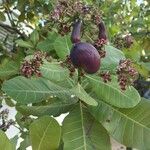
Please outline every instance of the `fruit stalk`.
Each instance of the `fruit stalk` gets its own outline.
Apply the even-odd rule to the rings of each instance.
[[[80,42],[80,35],[81,31],[82,21],[80,20],[78,20],[74,23],[73,28],[71,36],[71,39],[72,43],[76,43]]]
[[[98,38],[101,39],[105,40],[106,42],[107,39],[106,30],[104,22],[101,21],[98,26],[99,30],[99,33]]]

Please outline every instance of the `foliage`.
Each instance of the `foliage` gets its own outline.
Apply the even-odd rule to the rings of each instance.
[[[0,27],[6,27],[4,22],[7,17],[11,23],[10,28],[16,32],[16,36],[14,44],[13,51],[9,51],[4,44],[0,42],[0,104],[4,101],[8,106],[16,108],[17,113],[15,122],[20,131],[22,141],[18,150],[22,150],[31,145],[33,150],[70,150],[74,149],[89,150],[111,150],[110,136],[126,146],[144,150],[150,149],[149,143],[150,135],[150,102],[139,95],[135,85],[127,85],[126,90],[122,90],[119,85],[117,77],[118,77],[117,71],[120,66],[120,60],[130,59],[132,63],[130,70],[134,67],[139,73],[139,78],[149,79],[150,73],[150,54],[149,35],[150,31],[149,24],[150,17],[149,2],[144,0],[140,5],[135,1],[118,1],[84,0],[80,1],[74,0],[65,1],[45,0],[3,0],[0,9]],[[73,22],[77,19],[82,19],[83,23],[82,34],[82,41],[90,43],[94,45],[97,40],[98,24],[102,19],[106,26],[107,31],[108,43],[104,43],[98,48],[99,53],[104,51],[106,56],[101,59],[100,69],[93,75],[85,73],[81,68],[74,68],[71,63],[69,57],[72,45],[70,36]],[[14,150],[19,136],[15,136],[13,139],[9,140],[4,133],[9,127],[6,123],[6,129],[0,132],[0,149],[5,146],[7,150]],[[54,118],[59,116],[64,113],[68,113],[61,126]],[[127,37],[133,37],[133,45],[131,38],[128,44]],[[109,75],[110,80],[104,75]]]

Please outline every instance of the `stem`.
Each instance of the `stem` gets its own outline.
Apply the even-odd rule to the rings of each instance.
[[[78,72],[78,83],[81,84],[81,74],[80,76],[81,72],[81,69],[79,67]]]

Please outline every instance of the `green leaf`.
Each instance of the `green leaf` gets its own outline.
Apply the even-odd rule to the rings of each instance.
[[[142,62],[141,61],[140,65],[147,69],[149,72],[150,70],[150,62],[144,62],[146,63]]]
[[[106,45],[105,48],[106,53],[106,57],[102,59],[101,66],[100,70],[101,69],[102,70],[106,70],[115,71],[116,67],[118,66],[119,62],[121,59],[125,59],[125,57],[122,51],[121,51],[117,49],[112,46],[108,45]]]
[[[53,45],[57,37],[58,36],[56,32],[49,32],[48,35],[48,37],[44,40],[38,43],[37,45],[37,49],[40,49],[38,50],[49,52],[53,50],[54,49],[54,45]]]
[[[39,40],[39,34],[37,30],[36,29],[31,33],[30,37],[30,41],[31,40],[34,46],[36,45]]]
[[[0,140],[1,138],[0,143],[0,148],[2,148],[4,150],[15,150],[14,146],[11,142],[7,137],[4,132],[0,130]]]
[[[104,83],[102,79],[96,76],[94,76],[86,75],[86,76],[89,80],[91,84],[91,86],[95,94],[96,94],[98,98],[102,99],[106,102],[111,104],[112,105],[122,108],[127,108],[136,106],[140,101],[141,100],[140,96],[138,92],[135,88],[131,86],[126,89],[126,91],[121,91],[116,78],[114,76],[110,77],[112,78],[112,81],[107,83]]]
[[[67,36],[62,36],[64,37],[60,36],[55,40],[54,45],[55,50],[59,58],[63,59],[67,58],[65,57],[70,54],[71,46],[72,45],[71,42],[69,34],[68,36],[66,35]]]
[[[52,50],[53,50],[53,43],[50,43],[52,42],[48,39],[45,40],[38,43],[37,48],[38,49],[42,51],[48,52]]]
[[[82,101],[89,105],[97,106],[97,102],[89,95],[88,94],[82,87],[79,83],[75,88],[72,89],[73,93]]]
[[[140,44],[135,41],[134,40],[133,45],[131,45],[130,49],[128,48],[124,49],[123,52],[125,54],[126,58],[128,58],[136,62],[139,62],[141,58],[141,49],[143,49],[143,48]]]
[[[68,101],[68,103],[61,102],[60,99],[58,102],[58,100],[54,102],[47,105],[41,106],[28,106],[24,105],[20,106],[17,106],[16,109],[23,114],[28,115],[40,116],[49,115],[58,116],[69,111],[69,110],[73,108],[74,104],[76,101],[71,100],[71,97]]]
[[[28,120],[27,116],[24,120],[23,118],[24,118],[23,114],[19,113],[21,112],[16,112],[18,113],[15,115],[15,120],[21,129],[28,128],[29,128],[29,124],[28,126],[26,123]]]
[[[57,84],[43,78],[28,79],[24,77],[20,76],[19,76],[12,79],[8,80],[3,83],[2,90],[8,95],[16,101],[22,104],[35,103],[39,102],[44,100],[50,96],[56,96],[61,99],[68,101],[69,98],[70,100],[71,95],[74,95],[86,103],[90,105],[92,105],[96,106],[97,104],[97,102],[86,93],[83,88],[79,85],[75,87],[72,89],[65,88],[58,85]]]
[[[2,90],[8,95],[16,101],[22,104],[35,103],[42,101],[49,96],[58,96],[58,97],[63,99],[64,100],[70,98],[71,94],[69,90],[70,89],[67,89],[63,88],[52,82],[43,78],[28,79],[24,77],[20,76],[19,76],[12,79],[5,81],[2,87]]]
[[[18,62],[5,58],[6,59],[3,59],[2,63],[0,65],[0,78],[5,78],[6,80],[6,78],[11,76],[17,74],[19,70],[19,66]]]
[[[15,107],[15,104],[11,98],[7,97],[5,99],[5,103],[10,107]]]
[[[30,126],[30,136],[32,145],[32,149],[35,150],[56,150],[59,146],[61,135],[61,128],[55,119],[52,118],[48,116],[44,116],[34,121]]]
[[[68,69],[61,66],[60,63],[56,62],[54,63],[50,63],[45,61],[44,63],[40,68],[43,78],[44,77],[50,80],[55,81],[62,81],[68,78],[69,78],[69,73],[70,73]]]
[[[99,105],[96,107],[92,107],[91,106],[90,111],[95,118],[100,122],[103,124],[103,125],[112,136],[118,141],[126,146],[136,148],[142,150],[148,150],[150,147],[150,101],[145,99],[142,99],[141,101],[136,107],[128,109],[120,109],[112,106],[102,101],[98,100],[99,101]]]
[[[63,134],[64,150],[71,150],[75,149],[86,150],[110,150],[110,140],[108,135],[106,131],[102,126],[101,124],[96,121],[95,120],[84,107],[81,103],[79,104],[78,104],[74,110],[70,112],[68,116],[64,119],[63,124]]]
[[[4,21],[2,22],[6,21],[5,13],[0,11],[0,21]]]
[[[26,48],[32,48],[30,49],[34,48],[34,46],[30,41],[16,40],[16,42],[18,45],[18,46]]]
[[[72,78],[68,78],[65,80],[57,82],[56,83],[62,87],[71,89],[72,88],[76,86],[77,84],[77,78],[76,77],[78,76],[73,76]]]

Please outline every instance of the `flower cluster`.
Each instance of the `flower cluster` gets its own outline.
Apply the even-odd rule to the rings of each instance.
[[[107,40],[103,38],[101,38],[97,40],[96,41],[94,44],[94,45],[97,49],[101,49],[103,46],[103,45],[107,44]]]
[[[15,124],[14,120],[10,119],[9,121],[8,118],[9,110],[7,109],[5,109],[1,111],[0,114],[0,129],[5,132],[8,128],[9,129],[10,126]]]
[[[122,90],[126,90],[126,87],[133,84],[133,83],[138,77],[138,73],[135,69],[134,67],[133,69],[132,62],[128,59],[124,60],[121,60],[117,69],[118,80],[120,87]]]
[[[126,48],[130,48],[134,41],[133,37],[130,35],[126,35],[124,38],[124,47]]]
[[[114,43],[115,47],[117,47],[119,49],[126,48],[130,48],[134,41],[133,37],[131,35],[127,35],[123,37],[121,35],[117,35],[117,36],[113,38],[115,39],[113,43]]]
[[[62,23],[58,25],[60,26],[57,28],[61,29],[58,31],[59,34],[63,36],[67,34],[65,33],[69,33],[71,30],[71,26],[66,23]]]
[[[87,5],[81,1],[75,0],[77,1],[72,2],[71,0],[67,1],[69,0],[63,0],[58,1],[58,2],[56,6],[52,12],[50,16],[50,18],[56,22],[62,20],[60,19],[64,19],[66,17],[73,17],[79,15],[85,15],[90,13],[91,11],[91,7]]]
[[[105,72],[100,73],[100,78],[101,76],[103,80],[106,84],[109,80],[110,83],[111,79],[111,76],[109,71]]]
[[[56,6],[52,12],[51,12],[49,21],[52,22],[53,22],[54,25],[58,27],[58,32],[63,36],[70,32],[70,29],[72,25],[72,21],[78,18],[81,18],[85,20],[89,20],[97,25],[98,25],[101,19],[101,15],[100,15],[98,10],[93,7],[86,4],[82,1],[78,0],[73,1],[71,0],[59,0]]]
[[[41,75],[40,69],[39,69],[41,64],[43,63],[43,60],[46,56],[46,54],[42,52],[39,51],[37,52],[33,55],[33,58],[28,60],[24,60],[20,69],[21,74],[26,77],[28,78],[34,75],[36,75],[38,77],[42,76]]]
[[[106,51],[104,50],[98,50],[100,57],[100,58],[104,58],[106,55]]]

